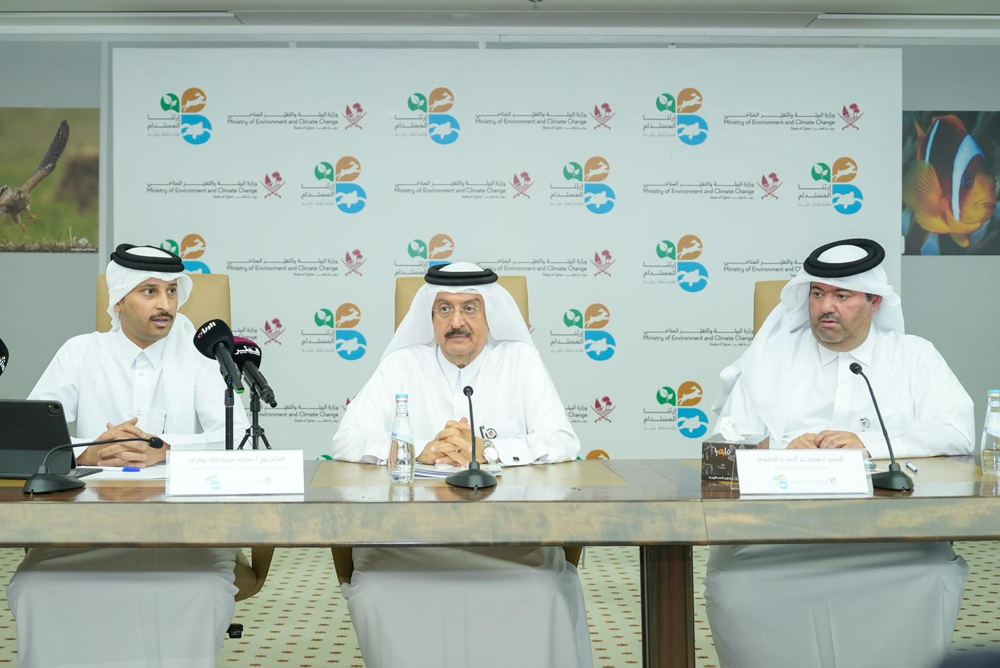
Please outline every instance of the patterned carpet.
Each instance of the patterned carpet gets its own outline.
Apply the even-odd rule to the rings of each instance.
[[[243,639],[226,639],[217,665],[261,668],[284,666],[303,668],[323,666],[364,667],[350,619],[336,582],[329,549],[277,549],[265,588],[258,596],[238,604],[236,621],[246,625]],[[609,668],[641,665],[641,641],[638,548],[587,548],[580,571],[586,595],[595,666]],[[971,572],[957,629],[953,639],[953,652],[964,652],[981,648],[1000,649],[1000,624],[997,620],[1000,597],[1000,578],[993,567],[1000,558],[1000,545],[996,542],[956,543],[956,551],[970,563]],[[16,629],[6,604],[5,585],[23,555],[23,550],[0,548],[0,665],[16,665]],[[705,613],[701,582],[709,549],[695,548],[696,647],[698,668],[717,668],[718,664]]]

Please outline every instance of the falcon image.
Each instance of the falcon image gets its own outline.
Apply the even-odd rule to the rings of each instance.
[[[8,215],[20,226],[23,234],[28,235],[28,228],[21,219],[21,214],[26,213],[29,218],[34,221],[39,219],[30,212],[30,199],[32,190],[43,180],[54,171],[58,160],[66,148],[69,137],[69,124],[64,120],[60,125],[49,147],[33,175],[20,187],[12,188],[6,185],[0,186],[0,222]]]

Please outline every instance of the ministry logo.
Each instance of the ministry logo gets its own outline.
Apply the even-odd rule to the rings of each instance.
[[[776,192],[781,186],[782,184],[778,176],[774,171],[769,174],[762,174],[760,182],[758,184],[764,192],[760,199],[765,199],[772,198],[776,200],[779,198]]]
[[[605,214],[610,212],[616,204],[616,195],[614,190],[606,181],[611,173],[611,168],[608,160],[600,156],[590,157],[582,166],[579,162],[570,162],[565,164],[563,168],[563,178],[571,183],[570,189],[578,192],[565,195],[554,193],[551,197],[571,197],[579,195],[579,185],[572,183],[576,181],[582,184],[582,204],[591,212],[597,214]],[[565,190],[566,188],[552,188],[556,190]]]
[[[440,265],[448,264],[447,259],[451,257],[455,250],[455,242],[451,236],[444,234],[435,234],[428,243],[418,239],[414,239],[408,244],[407,253],[412,258],[426,259],[428,268]]]
[[[531,198],[527,191],[534,185],[534,182],[527,171],[522,171],[519,176],[516,172],[510,182],[515,191],[512,199],[516,199],[522,197],[529,199]]]
[[[705,118],[695,113],[701,110],[704,103],[703,95],[697,88],[689,87],[683,89],[675,96],[670,93],[661,93],[655,100],[656,113],[650,116],[644,115],[643,135],[648,136],[675,137],[685,145],[696,146],[705,142],[709,134],[709,127]]]
[[[850,157],[842,157],[834,161],[832,167],[826,162],[816,162],[810,172],[812,181],[820,185],[811,187],[800,187],[800,190],[809,191],[799,198],[807,202],[829,203],[838,214],[853,215],[860,211],[863,205],[864,197],[860,188],[853,183],[860,173],[857,161]]]
[[[617,408],[609,396],[605,396],[596,398],[591,408],[597,416],[593,422],[600,422],[605,421],[611,424],[610,414]]]
[[[279,199],[281,198],[279,192],[286,182],[278,171],[274,171],[273,173],[265,174],[264,178],[261,183],[269,193],[263,197],[267,199],[273,196]]]
[[[343,260],[342,261],[348,269],[346,276],[354,274],[360,277],[362,274],[360,270],[367,260],[360,250],[356,249],[355,250],[346,252]]]
[[[676,242],[665,239],[656,244],[655,251],[657,262],[644,262],[643,282],[648,284],[667,283],[674,283],[686,292],[695,293],[705,289],[709,281],[709,273],[704,264],[694,261],[700,258],[704,250],[704,245],[699,237],[690,234],[682,237]]]
[[[710,425],[707,414],[698,407],[704,397],[702,386],[694,381],[686,381],[675,388],[666,384],[656,390],[654,407],[644,409],[644,430],[675,430],[683,436],[693,439],[701,438],[707,434]]]
[[[611,277],[610,268],[616,261],[608,249],[596,251],[591,261],[597,270],[594,275]]]
[[[555,335],[553,339],[553,352],[583,351],[591,360],[603,362],[612,358],[616,350],[616,341],[613,335],[605,329],[611,322],[610,310],[604,304],[597,303],[589,305],[583,312],[575,308],[567,310],[563,315],[563,323],[569,333]],[[559,347],[569,346],[568,349],[555,349]]]
[[[337,355],[346,360],[351,361],[359,360],[365,355],[367,348],[367,340],[361,332],[355,329],[361,322],[361,312],[359,307],[352,303],[343,303],[335,311],[325,308],[319,309],[314,316],[314,320],[317,326],[329,328],[332,332]]]
[[[347,123],[345,130],[354,129],[364,130],[360,123],[367,113],[359,102],[355,102],[353,105],[349,104],[345,107],[345,111],[342,115]]]
[[[407,105],[410,111],[423,113],[427,131],[432,141],[440,145],[450,145],[459,139],[461,127],[457,118],[447,113],[452,109],[455,103],[455,95],[450,89],[443,87],[437,87],[428,95],[417,92],[410,95],[407,101]]]
[[[849,105],[844,105],[839,115],[844,124],[842,130],[850,129],[859,130],[858,122],[863,115],[863,113],[856,103],[852,103]]]
[[[179,245],[174,239],[167,239],[160,243],[160,248],[179,256],[182,260],[187,273],[196,274],[212,274],[211,270],[207,264],[199,260],[207,250],[207,244],[204,238],[198,234],[185,235]]]
[[[591,116],[596,123],[593,129],[611,129],[610,122],[615,114],[609,103],[605,102],[595,106]]]
[[[281,345],[280,337],[284,333],[285,329],[279,318],[273,318],[273,319],[265,321],[261,331],[267,339],[265,345],[273,343]]]
[[[367,202],[367,194],[363,187],[356,182],[362,171],[360,160],[352,156],[344,156],[338,160],[335,166],[328,162],[319,162],[314,169],[314,175],[317,180],[330,182],[329,187],[333,189],[335,204],[340,211],[349,214],[357,214],[365,209]]]
[[[167,93],[161,96],[159,104],[162,111],[175,113],[179,115],[179,129],[181,138],[188,143],[194,145],[202,145],[211,139],[213,129],[210,120],[205,116],[197,113],[205,109],[208,102],[206,93],[200,88],[193,87],[185,90],[179,97],[173,93]],[[168,129],[165,127],[158,127],[155,129]]]

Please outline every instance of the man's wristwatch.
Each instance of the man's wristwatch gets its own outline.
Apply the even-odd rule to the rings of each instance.
[[[483,454],[486,459],[488,464],[495,464],[499,462],[499,454],[496,448],[493,444],[491,440],[483,439]]]

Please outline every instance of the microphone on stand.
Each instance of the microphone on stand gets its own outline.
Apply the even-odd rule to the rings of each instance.
[[[888,434],[870,382],[864,373],[860,364],[854,362],[849,367],[852,373],[859,375],[865,380],[889,451],[891,462],[888,471],[874,474],[871,476],[873,488],[897,491],[908,491],[914,489],[914,484],[911,478],[904,472],[896,461]]]
[[[263,375],[259,370],[262,362],[262,353],[260,348],[254,341],[241,337],[234,337],[235,349],[233,353],[234,361],[246,380],[259,395],[263,401],[273,408],[277,406],[276,400],[272,389]]]
[[[446,478],[446,482],[453,486],[477,490],[496,486],[497,478],[490,472],[482,470],[476,456],[476,442],[472,400],[473,388],[467,385],[463,390],[469,401],[470,425],[472,436],[471,459],[468,469],[458,472]]]
[[[232,332],[228,325],[221,319],[212,319],[200,327],[194,338],[194,344],[200,353],[209,358],[217,360],[226,385],[224,396],[225,426],[225,450],[233,450],[233,437],[234,421],[233,414],[235,402],[234,393],[244,393],[244,388],[239,370],[232,357],[234,350],[234,341]]]
[[[259,441],[263,440],[266,448],[271,449],[264,430],[259,424],[260,403],[262,399],[273,408],[277,405],[273,392],[263,375],[259,370],[262,359],[262,352],[255,342],[241,337],[235,337],[234,341],[237,347],[234,352],[234,360],[247,381],[251,388],[251,423],[237,449],[242,450],[247,441],[251,440],[253,450],[259,449]]]
[[[157,449],[161,448],[165,445],[162,439],[156,436],[147,438],[116,439],[83,443],[75,443],[65,444],[53,447],[47,452],[37,470],[32,476],[25,481],[23,492],[32,495],[74,490],[85,486],[85,481],[66,475],[48,473],[47,463],[50,456],[58,451],[77,447],[133,442],[143,442]]]
[[[244,390],[239,371],[233,359],[234,341],[232,332],[228,325],[220,319],[213,319],[202,325],[197,332],[194,338],[194,344],[200,353],[209,358],[217,360],[220,366],[220,370],[228,386],[241,394]]]

